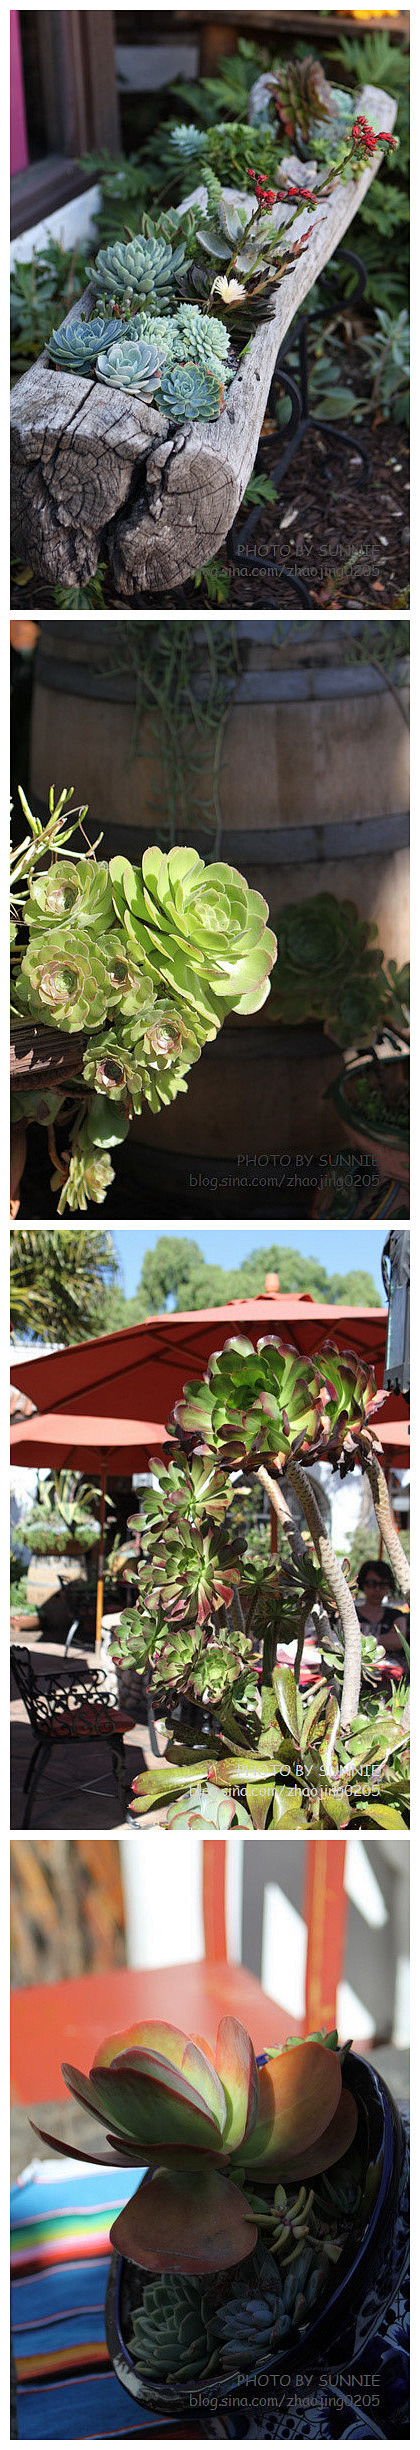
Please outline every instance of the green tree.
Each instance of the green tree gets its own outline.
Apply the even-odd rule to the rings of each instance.
[[[196,1310],[263,1293],[267,1274],[277,1274],[282,1293],[309,1292],[316,1300],[352,1306],[380,1306],[381,1297],[370,1274],[355,1270],[344,1276],[330,1276],[319,1260],[304,1257],[300,1252],[274,1244],[268,1248],[256,1247],[236,1269],[207,1263],[197,1242],[184,1237],[164,1236],[159,1238],[154,1250],[146,1252],[136,1295],[126,1306],[125,1317],[117,1323],[134,1323],[170,1306],[179,1310]]]
[[[78,1342],[92,1335],[104,1333],[109,1325],[109,1293],[119,1274],[119,1267],[110,1233],[61,1230],[45,1231],[20,1229],[11,1236],[11,1326],[12,1342],[22,1338],[45,1343]]]

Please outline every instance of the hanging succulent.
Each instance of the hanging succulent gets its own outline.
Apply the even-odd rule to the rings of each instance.
[[[64,794],[44,827],[24,806],[31,833],[12,861],[12,1014],[16,1023],[41,1022],[71,1038],[85,1034],[87,1042],[69,1066],[52,1098],[49,1078],[43,1095],[20,1078],[12,1119],[22,1125],[33,1119],[46,1125],[53,1164],[52,1188],[60,1190],[59,1211],[102,1200],[114,1175],[105,1151],[125,1138],[131,1118],[147,1103],[154,1114],[187,1090],[188,1074],[206,1043],[214,1039],[228,1010],[255,1010],[266,996],[277,943],[267,927],[268,906],[249,890],[245,880],[226,865],[205,868],[192,850],[172,851],[166,860],[151,848],[137,870],[121,858],[108,862],[62,855],[78,820],[66,826],[64,812],[69,794]],[[55,1125],[65,1126],[66,1146],[61,1157],[55,1142]]]

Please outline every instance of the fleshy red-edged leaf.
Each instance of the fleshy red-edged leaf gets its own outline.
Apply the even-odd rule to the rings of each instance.
[[[147,2156],[151,2146],[164,2159],[166,2145],[186,2146],[201,2151],[220,2149],[220,2129],[191,2085],[187,2083],[180,2071],[164,2066],[162,2076],[142,2074],[141,2054],[133,2053],[130,2066],[124,2056],[120,2069],[96,2070],[91,2084],[101,2110],[114,2132],[120,2129]]]
[[[119,2034],[114,2034],[106,2038],[100,2045],[92,2064],[92,2074],[96,2069],[109,2067],[126,2052],[143,2049],[158,2052],[161,2057],[166,2057],[174,2067],[181,2068],[188,2037],[184,2032],[170,2023],[163,2020],[155,2020],[134,2025]]]
[[[245,2258],[255,2247],[258,2233],[242,2194],[228,2179],[213,2170],[193,2177],[159,2170],[150,2181],[143,2183],[113,2223],[110,2233],[112,2243],[120,2254],[149,2271],[202,2274],[223,2271]]]
[[[253,2132],[258,2112],[259,2092],[258,2070],[252,2043],[249,2035],[239,2020],[229,2015],[222,2019],[218,2029],[216,2048],[216,2070],[219,2076],[227,2105],[227,2116],[223,2142],[223,2150],[232,2152]]]
[[[246,1799],[254,1828],[261,1830],[265,1828],[270,1808],[275,1792],[274,1781],[260,1784],[248,1783],[246,1790]]]
[[[322,2173],[326,2169],[331,2167],[342,2157],[353,2141],[357,2130],[358,2118],[357,2106],[352,2094],[343,2086],[341,2096],[335,2113],[324,2133],[313,2146],[295,2156],[287,2165],[287,2182],[302,2181]]]
[[[34,2132],[45,2143],[52,2146],[61,2156],[100,2165],[123,2168],[140,2166],[138,2152],[130,2151],[129,2147],[120,2149],[119,2140],[116,2139],[115,2148],[110,2147],[107,2151],[100,2148],[101,2140],[98,2136],[98,2148],[94,2154],[87,2150],[84,2144],[78,2147],[57,2136],[40,2128],[34,2121],[29,2120]]]
[[[287,2174],[289,2164],[316,2142],[330,2123],[339,2102],[341,2091],[341,2068],[337,2056],[322,2045],[309,2040],[282,2052],[259,2070],[259,2111],[254,2134],[241,2150],[241,2159],[247,2167],[262,2168]]]

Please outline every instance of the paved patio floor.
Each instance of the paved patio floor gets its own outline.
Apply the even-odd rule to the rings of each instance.
[[[149,1814],[140,1823],[131,1821],[129,1806],[133,1780],[142,1771],[152,1766],[153,1760],[147,1724],[140,1716],[138,1721],[124,1737],[126,1773],[127,1817],[122,1820],[110,1749],[104,1741],[95,1739],[78,1745],[76,1740],[54,1745],[36,1790],[30,1825],[32,1831],[77,1831],[116,1832],[125,1827],[133,1833],[159,1822],[160,1814]],[[24,1703],[18,1695],[12,1678],[11,1719],[11,1830],[22,1830],[25,1805],[24,1782],[36,1740],[27,1716]],[[61,1680],[70,1681],[79,1668],[86,1671],[98,1664],[94,1653],[78,1649],[74,1643],[66,1661],[62,1646],[28,1639],[26,1645],[33,1660],[36,1674],[48,1676],[56,1674]],[[165,1750],[165,1740],[160,1738],[160,1750]]]

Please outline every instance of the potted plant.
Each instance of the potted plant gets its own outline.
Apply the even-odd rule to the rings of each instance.
[[[133,1816],[169,1805],[168,1826],[308,1826],[405,1826],[408,1801],[408,1700],[405,1684],[380,1708],[370,1689],[361,1693],[361,1631],[353,1594],[326,1531],[313,1483],[312,1466],[324,1458],[344,1472],[358,1464],[368,1477],[378,1523],[400,1589],[408,1596],[409,1568],[391,1514],[375,1417],[379,1402],[373,1376],[352,1352],[341,1353],[330,1339],[309,1360],[276,1337],[263,1337],[256,1347],[239,1335],[212,1356],[205,1377],[184,1388],[171,1422],[172,1460],[154,1465],[159,1488],[144,1497],[141,1517],[130,1525],[141,1535],[142,1556],[137,1559],[139,1602],[124,1613],[110,1647],[121,1665],[138,1668],[161,1710],[169,1693],[185,1702],[188,1724],[170,1735],[166,1757],[134,1781]],[[235,1528],[235,1495],[239,1472],[263,1485],[281,1525],[286,1552],[272,1562],[247,1557]],[[335,1690],[323,1674],[310,1696],[300,1693],[300,1673],[306,1621],[310,1614],[322,1634],[325,1657],[331,1649],[331,1614],[342,1642],[335,1656]],[[294,1668],[277,1664],[277,1645],[295,1642]],[[306,1538],[291,1515],[285,1482],[302,1509]],[[201,1714],[198,1731],[193,1716],[198,1703]]]
[[[280,912],[277,924],[278,956],[273,978],[271,1021],[296,1025],[309,1018],[322,1023],[324,1034],[343,1050],[343,1069],[325,1091],[326,1100],[332,1098],[345,1130],[346,1143],[374,1155],[380,1172],[387,1176],[394,1170],[408,1183],[409,1149],[409,965],[387,960],[377,941],[376,923],[361,918],[354,903],[323,892],[302,903],[291,903]]]
[[[132,2395],[158,2414],[184,2413],[194,2405],[198,2387],[217,2409],[241,2386],[285,2364],[292,2378],[305,2352],[311,2371],[355,2331],[356,2320],[365,2341],[377,2318],[381,2270],[381,2313],[407,2256],[405,2188],[406,2146],[399,2115],[385,2085],[333,2033],[318,2033],[255,2058],[251,2039],[237,2019],[226,2015],[219,2026],[215,2050],[164,2022],[141,2024],[100,2044],[89,2078],[67,2065],[61,2070],[71,2095],[100,2122],[98,2149],[63,2146],[74,2156],[148,2171],[111,2226],[113,2257],[107,2301],[107,2338],[116,2373]],[[394,2238],[404,2180],[405,2225]],[[60,2139],[36,2128],[45,2142],[62,2152]]]

